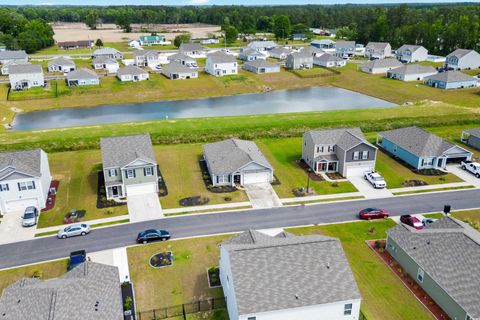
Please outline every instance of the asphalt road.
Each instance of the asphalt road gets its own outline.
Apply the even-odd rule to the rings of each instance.
[[[442,211],[445,204],[450,204],[453,209],[467,209],[480,207],[480,189],[474,189],[451,192],[446,192],[395,197],[382,199],[352,201],[302,206],[288,206],[280,208],[193,215],[187,215],[115,226],[102,229],[94,230],[87,236],[61,240],[54,237],[43,238],[3,245],[0,246],[0,268],[4,268],[44,261],[68,256],[71,251],[84,249],[88,252],[92,252],[131,245],[135,243],[137,233],[148,228],[159,228],[168,229],[174,238],[196,236],[241,231],[249,229],[261,229],[348,221],[357,219],[356,214],[360,210],[367,207],[378,207],[387,209],[394,215],[434,212]]]

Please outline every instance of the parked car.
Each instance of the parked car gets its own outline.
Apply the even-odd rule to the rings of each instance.
[[[386,187],[386,183],[383,177],[378,173],[374,171],[366,171],[364,175],[365,179],[371,183],[374,188],[382,189]]]
[[[476,162],[466,161],[462,161],[461,163],[461,167],[462,169],[470,172],[473,174],[478,178],[480,178],[480,163]]]
[[[72,270],[74,268],[82,263],[86,261],[86,251],[84,250],[77,250],[79,251],[74,251],[70,253],[70,257],[67,268],[68,271]]]
[[[361,210],[358,215],[360,219],[368,220],[375,219],[380,219],[387,218],[389,217],[389,213],[388,211],[384,209],[374,208],[367,208],[362,210]]]
[[[149,229],[139,233],[137,237],[137,242],[140,243],[146,243],[154,241],[162,241],[169,240],[171,236],[170,237],[170,233],[166,230],[153,229]]]
[[[24,227],[28,227],[33,226],[37,224],[38,216],[38,210],[36,207],[32,206],[26,208],[22,217],[22,226]]]
[[[73,224],[59,230],[58,235],[57,233],[57,238],[61,239],[65,239],[70,237],[79,236],[84,236],[90,233],[90,226],[87,224],[84,223],[80,224]]]
[[[422,224],[425,226],[426,226],[436,221],[437,221],[437,219],[431,218],[425,218],[422,220]]]
[[[418,230],[420,230],[424,228],[422,221],[416,217],[412,217],[411,215],[403,215],[400,217],[400,221],[405,224],[410,226]]]

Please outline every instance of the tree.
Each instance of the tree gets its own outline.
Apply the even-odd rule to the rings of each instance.
[[[221,29],[222,31],[226,31],[227,29],[230,25],[230,20],[228,16],[224,18],[223,21],[222,26],[221,24]]]
[[[91,11],[86,15],[85,19],[85,23],[91,30],[95,30],[97,27],[99,19],[98,15],[94,12],[96,11]]]
[[[228,44],[232,44],[233,43],[237,40],[238,34],[238,30],[233,26],[229,26],[225,32],[226,41]]]
[[[191,37],[189,33],[184,33],[180,35],[179,35],[174,38],[174,45],[179,48],[182,43],[186,43],[190,42]]]
[[[267,32],[271,32],[273,29],[273,20],[271,17],[267,16],[260,16],[257,21],[257,30],[265,31]]]
[[[243,19],[241,25],[241,29],[240,29],[242,33],[253,34],[256,32],[256,23],[254,17],[251,15],[246,15]]]
[[[291,33],[291,25],[289,17],[285,15],[278,15],[280,16],[275,16],[273,20],[274,24],[274,26],[273,30],[274,34],[277,39],[285,39],[289,37]]]
[[[95,43],[95,46],[99,47],[103,47],[104,46],[103,41],[99,38],[98,38]]]
[[[131,19],[129,14],[128,13],[124,13],[120,15],[119,15],[116,22],[116,25],[120,27],[124,32],[129,33],[132,31],[131,23]]]

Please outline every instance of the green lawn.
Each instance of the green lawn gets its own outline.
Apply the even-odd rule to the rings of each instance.
[[[368,320],[398,320],[411,319],[420,320],[433,318],[427,309],[421,305],[415,297],[396,276],[365,243],[365,240],[386,238],[386,230],[396,225],[393,221],[389,219],[384,221],[368,222],[359,222],[312,227],[289,229],[288,231],[298,235],[322,234],[340,239],[352,269],[362,296],[362,310]],[[372,235],[368,232],[373,227],[377,233]]]
[[[310,69],[296,70],[292,70],[291,72],[297,75],[302,78],[305,77],[319,77],[324,76],[335,75],[332,71],[325,68],[315,67]],[[339,68],[339,71],[343,69]]]
[[[480,210],[478,209],[473,209],[475,210],[470,210],[456,211],[452,212],[452,216],[465,222],[470,224],[473,227],[480,231]]]
[[[301,159],[301,149],[302,145],[301,138],[287,138],[283,139],[267,139],[256,142],[275,170],[274,173],[281,183],[280,185],[275,185],[274,188],[280,198],[294,197],[292,190],[296,188],[307,186],[307,174],[298,165],[295,161]],[[336,185],[330,182],[324,181],[310,181],[310,187],[313,188],[318,195],[351,192],[357,192],[356,188],[349,182],[341,182]]]

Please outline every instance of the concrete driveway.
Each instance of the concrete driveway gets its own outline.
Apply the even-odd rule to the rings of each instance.
[[[157,193],[146,193],[148,194],[132,195],[127,197],[127,205],[129,214],[129,218],[131,222],[136,222],[140,221],[156,219],[163,218],[162,208],[161,207]]]
[[[461,166],[458,164],[451,164],[447,165],[447,170],[451,173],[455,175],[463,180],[468,183],[478,188],[480,187],[480,179],[468,171],[461,169]]]
[[[252,184],[244,185],[245,190],[253,208],[270,208],[283,206],[278,196],[275,192],[271,184],[267,183],[259,183],[257,184]]]
[[[0,244],[4,244],[9,243],[16,242],[33,239],[36,231],[36,226],[28,227],[22,227],[22,221],[23,211],[16,211],[5,214],[0,221]]]
[[[387,189],[376,189],[362,176],[352,176],[354,177],[349,177],[348,179],[366,199],[384,198],[388,197],[392,197],[394,195]]]

